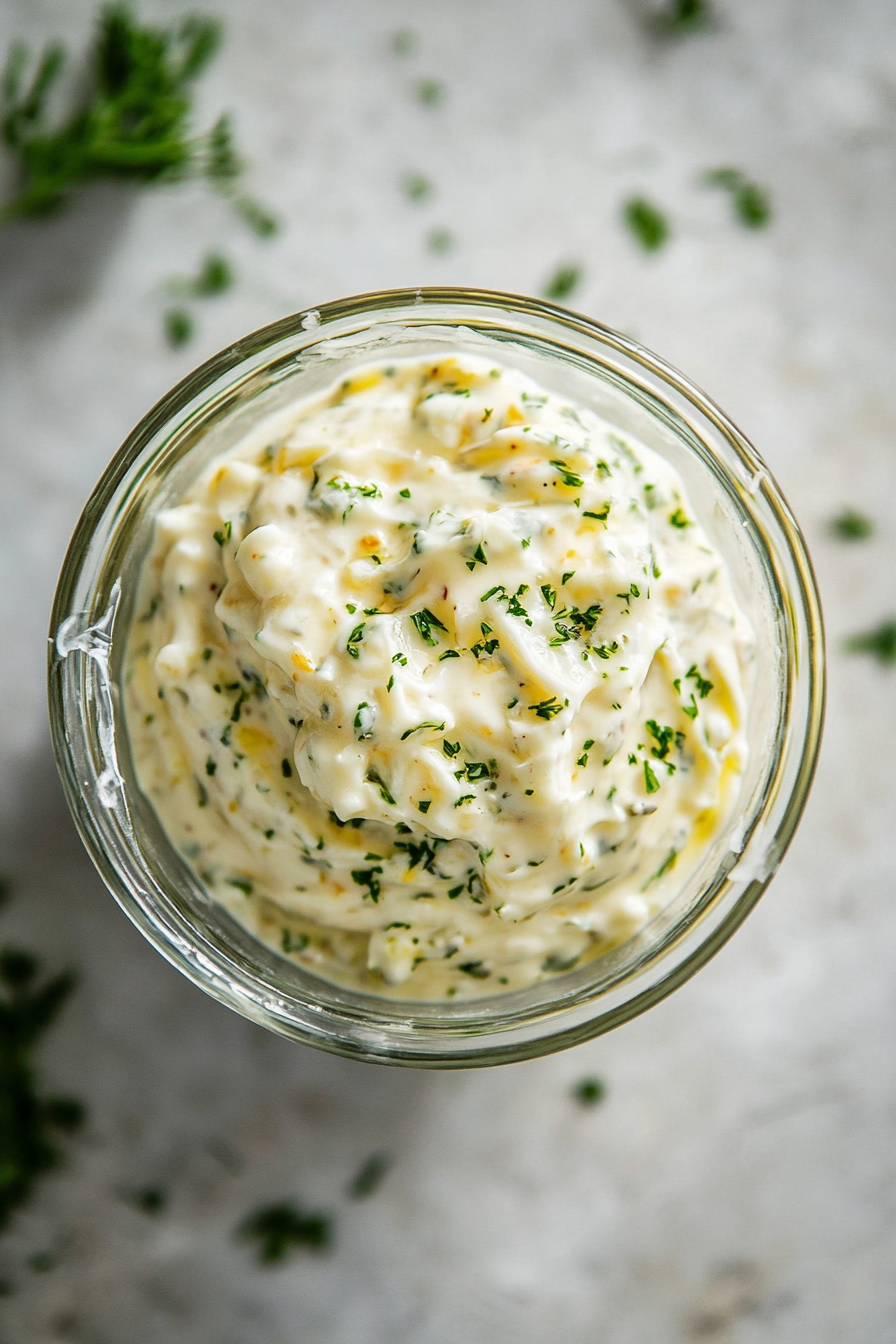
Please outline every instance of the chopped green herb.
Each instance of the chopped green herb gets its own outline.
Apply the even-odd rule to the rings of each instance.
[[[243,878],[227,878],[227,884],[243,892],[248,897],[252,896],[254,888],[253,884],[250,880]]]
[[[426,242],[430,251],[438,254],[450,251],[454,245],[454,236],[448,229],[439,227],[430,230],[427,235]]]
[[[409,488],[404,488],[398,492],[401,497],[407,499],[411,498],[411,492]]]
[[[566,463],[561,460],[551,460],[550,465],[554,467],[561,479],[563,484],[575,488],[584,486],[584,482],[583,478],[571,470]]]
[[[347,1192],[352,1199],[364,1199],[373,1194],[382,1182],[392,1165],[392,1159],[387,1153],[375,1153],[366,1159],[350,1183]],[[401,927],[410,927],[406,925]]]
[[[489,977],[491,973],[481,960],[467,962],[459,965],[457,969],[462,972],[475,978],[483,979]]]
[[[655,739],[658,745],[651,748],[651,753],[657,760],[665,760],[668,755],[677,736],[682,736],[669,726],[661,727],[655,720],[651,719],[646,722],[647,729]]]
[[[487,565],[488,561],[484,551],[482,543],[477,545],[472,557],[466,562],[468,570],[472,571],[477,563],[483,565]]]
[[[445,722],[438,723],[431,721],[427,721],[410,728],[402,733],[400,740],[404,741],[415,733],[425,729],[430,729],[438,731],[443,731],[445,727]]]
[[[646,759],[643,764],[644,768],[645,786],[647,794],[652,794],[658,791],[660,786],[655,774],[649,762]]]
[[[693,664],[686,674],[686,678],[694,680],[697,692],[701,699],[705,698],[712,690],[714,684],[706,679],[700,674],[696,664]]]
[[[376,716],[375,709],[367,702],[359,702],[353,722],[356,740],[368,740],[373,737],[373,729]]]
[[[320,1252],[328,1250],[333,1242],[333,1224],[330,1216],[321,1212],[307,1213],[292,1201],[261,1208],[244,1220],[237,1229],[237,1236],[242,1240],[255,1242],[259,1263],[270,1266],[284,1261],[293,1250],[301,1248]]]
[[[584,273],[582,267],[576,264],[567,263],[560,266],[549,279],[544,288],[544,296],[550,300],[561,302],[570,297],[581,284]]]
[[[179,307],[167,309],[164,315],[164,331],[167,342],[173,348],[179,348],[187,343],[193,337],[195,325],[192,316],[186,309]]]
[[[460,653],[456,650],[450,649],[441,654],[437,660],[442,661],[453,658],[460,658]]]
[[[571,1091],[573,1096],[583,1107],[591,1107],[597,1105],[604,1099],[606,1092],[605,1084],[599,1078],[591,1076],[583,1078],[575,1084]]]
[[[553,612],[556,602],[556,590],[549,584],[542,584],[540,589],[546,603]]]
[[[417,96],[424,105],[434,106],[442,102],[445,96],[445,88],[441,81],[431,78],[418,81],[417,88]]]
[[[600,521],[606,524],[610,510],[610,503],[606,502],[598,511],[583,510],[583,517],[585,517]]]
[[[619,646],[615,640],[611,643],[592,647],[591,651],[603,660],[606,660],[618,652]]]
[[[171,280],[168,284],[169,292],[191,298],[201,298],[218,296],[233,287],[234,281],[234,274],[231,266],[227,259],[216,253],[210,253],[204,259],[196,277],[181,277]]]
[[[351,870],[351,878],[357,885],[368,888],[367,894],[373,903],[378,903],[381,892],[381,886],[379,878],[383,870],[379,865],[363,870]]]
[[[561,580],[561,586],[565,585],[568,580],[574,576],[575,571],[568,571],[563,573]]]
[[[868,516],[848,507],[830,521],[829,530],[841,540],[848,541],[865,540],[873,534],[874,524]]]
[[[393,688],[395,680],[394,674],[391,674],[388,680],[386,686],[386,690],[389,694]]]
[[[493,408],[485,408],[483,413],[482,420],[483,423],[487,422],[491,417],[493,413]]]
[[[369,768],[365,777],[367,781],[375,784],[378,788],[381,796],[386,803],[393,806],[395,805],[395,800],[375,768]]]
[[[217,762],[210,755],[207,759],[205,767],[206,773],[210,777],[215,775],[217,768]]]
[[[682,705],[682,712],[692,719],[696,719],[698,715],[698,709],[695,698],[692,692],[689,705]]]
[[[417,805],[420,812],[424,814],[427,813],[430,808],[432,800],[420,800]]]
[[[452,743],[445,739],[442,744],[443,754],[449,758],[455,758],[460,751],[460,742]]]
[[[232,534],[232,522],[228,521],[223,524],[222,530],[213,532],[213,538],[222,549],[226,543],[230,541]]]
[[[845,640],[843,646],[846,652],[868,654],[875,658],[882,665],[887,666],[896,663],[896,620],[886,620],[874,629],[854,635]]]
[[[284,778],[290,778],[292,775],[292,765],[288,759],[284,758],[281,762],[281,771]]]
[[[646,890],[652,883],[660,879],[673,867],[678,855],[678,851],[672,848],[664,861],[661,865],[645,884],[642,890]]]
[[[455,802],[454,807],[456,808],[470,801],[475,801],[475,795],[471,794],[461,795]]]
[[[677,529],[684,529],[692,525],[690,521],[684,513],[682,507],[677,507],[669,516],[668,522]]]
[[[666,216],[659,208],[643,197],[633,197],[623,206],[623,219],[630,232],[644,250],[651,252],[661,249],[667,243],[670,233],[670,227]]]
[[[432,632],[434,627],[446,633],[447,629],[441,621],[427,608],[423,608],[421,611],[411,614],[409,618],[426,644],[430,646],[435,646],[437,641]]]
[[[433,184],[427,177],[418,173],[412,173],[405,176],[403,183],[405,192],[410,200],[417,202],[427,199],[433,193]]]
[[[666,0],[659,11],[653,11],[650,18],[653,27],[660,33],[685,33],[708,26],[713,18],[709,0]]]
[[[723,167],[707,171],[702,180],[709,186],[718,187],[728,192],[735,216],[746,227],[755,229],[763,227],[769,223],[772,214],[770,197],[766,190],[751,180],[739,169],[728,167]]]
[[[552,696],[547,699],[535,705],[528,706],[528,709],[536,714],[536,716],[549,720],[561,712],[568,704],[568,700],[561,704],[557,701],[556,696]]]
[[[392,48],[394,53],[400,57],[406,57],[412,54],[417,45],[417,38],[415,33],[409,30],[399,30],[394,35],[392,41]]]
[[[165,1191],[157,1187],[147,1187],[133,1192],[132,1203],[142,1212],[154,1216],[162,1212],[166,1206],[167,1198]]]
[[[347,640],[346,649],[351,658],[358,659],[360,655],[360,651],[358,647],[364,637],[365,623],[361,623],[352,630]]]

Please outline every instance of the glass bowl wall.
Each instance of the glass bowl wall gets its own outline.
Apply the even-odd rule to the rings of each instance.
[[[376,293],[333,303],[265,327],[212,358],[171,391],[129,435],[94,491],[76,528],[60,577],[51,623],[50,702],[54,747],[69,806],[100,874],[132,920],[167,959],[223,1003],[285,1036],[348,1056],[425,1067],[464,1067],[522,1059],[568,1046],[621,1024],[673,991],[719,949],[756,903],[784,854],[806,799],[818,749],[823,711],[823,643],[820,611],[811,568],[797,525],[762,460],[726,416],[686,378],[626,337],[548,303],[485,291],[431,290]],[[736,596],[754,624],[759,651],[750,696],[750,759],[736,815],[705,852],[670,903],[631,940],[575,970],[503,995],[459,1002],[396,1001],[339,987],[299,968],[256,941],[204,891],[169,842],[135,779],[119,692],[122,652],[156,512],[178,498],[210,458],[235,444],[248,427],[371,360],[446,353],[459,348],[519,367],[553,391],[582,402],[666,457],[681,474],[698,515],[729,568]]]

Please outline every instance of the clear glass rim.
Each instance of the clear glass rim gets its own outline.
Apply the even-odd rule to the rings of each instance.
[[[340,300],[294,314],[255,331],[202,364],[161,399],[131,432],[101,477],[77,525],[62,568],[51,619],[49,665],[50,720],[54,749],[69,808],[101,876],[131,919],[166,958],[220,1001],[283,1035],[345,1056],[423,1067],[472,1067],[519,1060],[567,1047],[611,1029],[646,1010],[680,986],[721,948],[759,899],[782,858],[802,813],[816,764],[824,713],[823,625],[811,563],[796,522],[762,460],[729,418],[690,380],[636,342],[591,319],[544,301],[494,291],[432,288],[380,291]],[[381,323],[472,325],[517,336],[536,334],[596,365],[595,345],[622,363],[611,365],[619,378],[636,388],[639,373],[659,383],[701,438],[715,433],[734,457],[739,495],[759,500],[769,518],[771,551],[789,580],[781,588],[789,714],[780,732],[775,763],[751,830],[762,839],[761,856],[751,840],[660,945],[613,985],[614,993],[559,995],[550,1008],[477,1031],[474,1006],[421,1026],[411,1002],[362,996],[333,1013],[307,995],[293,999],[208,941],[165,900],[165,892],[144,886],[115,824],[115,810],[103,802],[103,772],[108,766],[101,701],[108,699],[108,722],[114,721],[113,697],[100,674],[109,643],[108,583],[104,594],[94,579],[106,552],[97,540],[126,503],[135,472],[160,453],[169,433],[211,398],[216,406],[239,386],[341,331],[371,328]]]

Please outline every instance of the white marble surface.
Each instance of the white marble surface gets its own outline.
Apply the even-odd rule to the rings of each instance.
[[[263,245],[199,188],[129,200],[98,191],[68,218],[0,236],[0,441],[2,864],[17,883],[0,932],[81,973],[81,987],[40,1056],[46,1083],[86,1098],[89,1126],[0,1245],[0,1272],[17,1290],[0,1303],[2,1344],[454,1344],[672,1344],[697,1338],[729,1344],[884,1344],[896,1335],[896,1177],[894,736],[896,673],[838,652],[840,637],[894,612],[896,555],[896,249],[896,14],[887,0],[720,0],[717,30],[666,46],[645,39],[633,0],[378,0],[219,0],[230,42],[201,88],[205,113],[231,106],[252,165],[251,184],[284,218],[282,236]],[[130,426],[188,367],[245,331],[301,306],[379,286],[457,282],[532,292],[568,257],[587,269],[575,304],[662,352],[712,392],[764,453],[803,523],[816,561],[831,639],[829,721],[815,790],[790,855],[756,913],[715,962],[667,1003],[610,1037],[543,1061],[475,1074],[419,1074],[347,1063],[297,1048],[242,1021],[195,990],[146,946],[105,892],[81,850],[59,796],[44,723],[43,657],[49,602],[69,533],[95,479]],[[258,1203],[290,1196],[336,1213],[336,1250],[263,1272],[233,1239],[234,1225]],[[174,354],[160,340],[161,282],[212,247],[223,249],[240,269],[237,289],[202,308],[198,340]],[[743,166],[772,189],[777,217],[765,233],[739,230],[720,197],[695,185],[697,173],[721,162]],[[81,38],[92,6],[82,0],[5,0],[0,36]],[[621,200],[641,189],[672,212],[675,240],[655,259],[638,252],[617,222]],[[866,509],[878,523],[873,541],[849,547],[826,536],[825,521],[844,502]],[[369,1202],[348,1201],[345,1183],[372,1150],[392,1152],[395,1167]],[[170,1191],[169,1209],[153,1219],[127,1205],[121,1191],[152,1183]],[[586,1112],[569,1099],[570,1084],[588,1072],[607,1080],[605,1104]],[[413,205],[400,188],[410,170],[433,178],[433,200]],[[418,78],[444,79],[445,103],[425,108],[413,95]],[[437,257],[424,244],[432,227],[451,228],[458,246]],[[400,27],[419,33],[417,54],[396,58],[389,40]],[[37,1274],[26,1258],[48,1249],[58,1264]],[[181,4],[158,0],[141,11],[170,18]]]

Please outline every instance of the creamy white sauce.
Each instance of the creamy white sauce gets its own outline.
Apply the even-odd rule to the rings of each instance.
[[[745,686],[752,631],[733,598],[725,565],[695,516],[677,473],[660,456],[513,370],[461,355],[367,366],[328,392],[297,404],[272,436],[263,426],[210,465],[178,504],[158,514],[146,577],[129,638],[125,677],[128,726],[138,777],[170,838],[210,892],[258,936],[317,973],[379,993],[421,998],[466,997],[518,987],[568,968],[630,936],[666,903],[732,813],[746,757]]]

